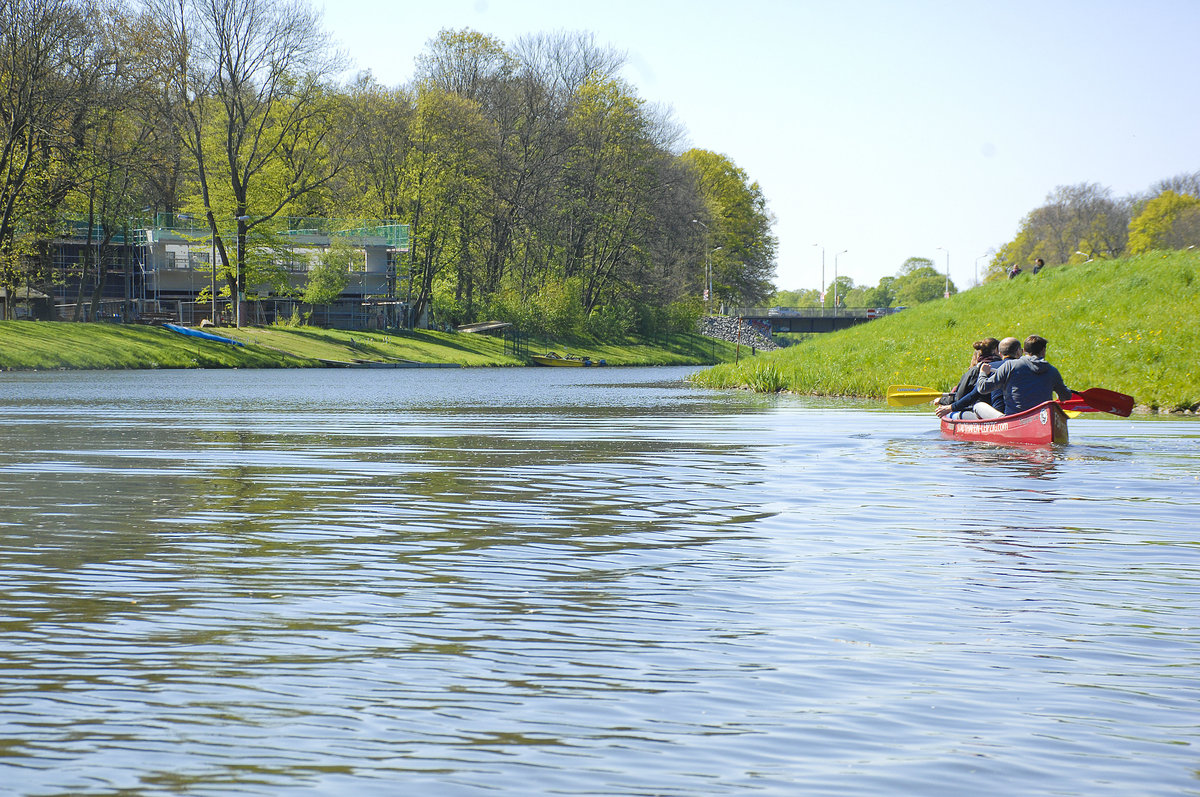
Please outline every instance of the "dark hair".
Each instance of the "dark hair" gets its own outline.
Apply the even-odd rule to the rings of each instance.
[[[988,337],[973,343],[973,348],[977,351],[979,356],[986,356],[995,354],[999,342],[997,339]]]
[[[1046,350],[1047,340],[1037,335],[1030,335],[1024,342],[1023,347],[1025,352],[1031,355],[1038,356],[1042,356]]]
[[[1009,357],[1018,353],[1021,348],[1021,344],[1019,340],[1015,338],[1010,337],[1003,340],[998,348],[998,353],[1003,357]]]

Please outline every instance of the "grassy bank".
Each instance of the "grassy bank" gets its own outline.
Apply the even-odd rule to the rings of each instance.
[[[507,352],[501,339],[483,335],[425,331],[397,332],[355,332],[307,327],[261,327],[210,330],[217,334],[239,340],[244,347],[184,336],[160,327],[13,321],[0,323],[0,370],[185,368],[224,367],[252,368],[321,366],[323,362],[441,363],[465,366],[514,366],[530,364],[528,358]],[[670,365],[711,364],[734,359],[734,345],[696,335],[674,335],[651,341],[634,338],[616,342],[575,340],[530,342],[527,354],[540,354],[549,349],[619,365]]]
[[[969,364],[972,341],[985,337],[1041,335],[1049,340],[1047,359],[1058,366],[1068,386],[1077,389],[1102,387],[1133,395],[1140,405],[1161,410],[1190,409],[1200,404],[1200,317],[1200,251],[1180,252],[1158,252],[1122,260],[1099,261],[1024,274],[1014,280],[987,284],[942,301],[935,301],[837,333],[815,336],[785,350],[736,364],[719,365],[696,376],[694,381],[705,386],[750,388],[755,390],[881,397],[889,384],[904,383],[951,389]]]

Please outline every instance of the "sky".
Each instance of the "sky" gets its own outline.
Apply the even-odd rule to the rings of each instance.
[[[994,251],[1015,237],[1022,219],[1059,186],[1095,182],[1119,197],[1144,193],[1160,180],[1200,170],[1200,86],[1196,43],[1200,28],[1200,0],[736,0],[609,0],[585,3],[563,0],[317,0],[327,30],[359,71],[368,70],[389,87],[410,82],[416,58],[442,29],[472,29],[511,44],[526,34],[581,30],[628,56],[623,76],[645,102],[666,108],[686,132],[685,145],[725,154],[763,189],[779,243],[776,286],[785,290],[821,288],[839,274],[871,287],[912,257],[927,257],[962,290],[976,284]]]

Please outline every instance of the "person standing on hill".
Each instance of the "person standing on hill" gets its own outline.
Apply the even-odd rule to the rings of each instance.
[[[987,393],[997,390],[1004,391],[1004,412],[1009,415],[1029,409],[1052,399],[1054,393],[1062,400],[1070,399],[1072,391],[1066,387],[1058,370],[1044,359],[1047,343],[1046,339],[1032,334],[1023,343],[1025,355],[1018,359],[1004,361],[994,371],[988,363],[980,365],[980,376],[976,386],[980,393]]]

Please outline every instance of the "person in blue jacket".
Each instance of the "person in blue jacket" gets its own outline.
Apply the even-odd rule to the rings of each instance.
[[[1009,415],[1029,409],[1052,399],[1054,393],[1062,400],[1070,399],[1072,392],[1065,384],[1058,370],[1044,359],[1047,343],[1046,339],[1032,334],[1023,343],[1025,355],[1018,359],[1005,361],[993,370],[988,363],[981,365],[979,379],[975,387],[982,393],[1000,390],[1004,392],[1004,413]]]

